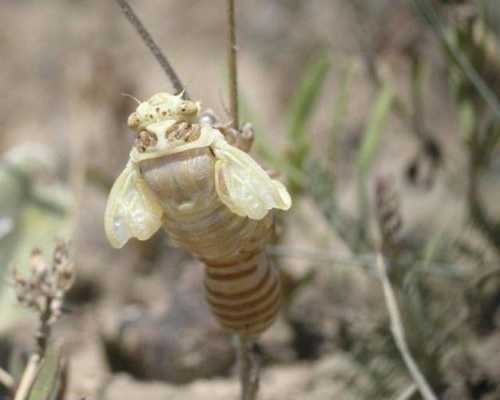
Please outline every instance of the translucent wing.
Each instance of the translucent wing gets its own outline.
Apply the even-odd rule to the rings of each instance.
[[[129,162],[124,170],[115,182],[111,190],[108,200],[105,213],[105,230],[107,238],[113,247],[120,248],[132,237],[136,237],[140,240],[148,240],[161,226],[162,209],[160,204],[144,181],[137,166],[133,163]]]
[[[248,154],[229,144],[223,139],[218,139],[211,145],[217,159],[215,166],[215,175],[216,189],[221,201],[237,215],[257,220],[264,218],[270,209],[275,208],[285,210],[289,209],[291,205],[291,197],[283,184],[271,178]]]

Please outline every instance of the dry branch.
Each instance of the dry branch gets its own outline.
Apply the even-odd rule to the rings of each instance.
[[[260,375],[260,369],[259,364],[253,352],[253,340],[247,337],[240,336],[238,342],[238,355],[240,372],[241,392],[241,400],[256,400],[259,387]]]
[[[391,330],[397,347],[410,373],[422,396],[426,400],[437,400],[437,396],[433,392],[430,386],[423,375],[410,352],[405,337],[405,333],[399,309],[397,304],[396,297],[389,280],[387,273],[386,263],[383,255],[379,252],[377,259],[377,264],[381,281],[383,286],[384,296],[391,323]]]
[[[115,0],[130,23],[132,24],[145,44],[151,51],[157,61],[167,76],[173,86],[176,93],[183,93],[184,98],[189,100],[190,96],[181,81],[176,72],[167,58],[161,50],[137,15],[126,0]]]
[[[0,366],[0,382],[3,386],[9,390],[13,390],[15,385],[15,382],[13,377],[6,371],[2,368]]]
[[[41,363],[41,359],[37,353],[31,355],[27,366],[22,376],[21,381],[17,390],[14,400],[23,400],[27,399],[30,393],[32,387],[39,372]]]
[[[228,57],[229,79],[229,90],[230,112],[232,120],[232,127],[238,130],[239,126],[238,92],[237,52],[236,32],[235,11],[235,0],[227,0],[228,33]]]
[[[238,336],[237,347],[238,345],[239,372],[241,387],[241,400],[256,400],[259,386],[260,369],[258,362],[253,351],[253,340],[245,336]],[[227,0],[228,47],[228,54],[229,96],[231,123],[232,128],[239,129],[238,89],[237,52],[235,9],[235,0]]]

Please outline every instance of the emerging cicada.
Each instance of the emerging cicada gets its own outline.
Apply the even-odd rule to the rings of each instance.
[[[105,230],[110,243],[117,248],[121,247],[132,237],[147,241],[162,225],[174,242],[188,250],[206,264],[205,284],[207,300],[220,323],[226,330],[242,335],[258,335],[271,325],[279,310],[281,293],[278,272],[273,268],[264,251],[272,233],[274,216],[269,211],[274,208],[285,210],[291,207],[291,198],[283,184],[273,179],[246,153],[228,142],[221,131],[202,119],[198,120],[200,105],[166,93],[160,93],[141,103],[128,119],[128,126],[138,133],[138,139],[130,154],[129,162],[114,184],[109,197],[105,215]]]

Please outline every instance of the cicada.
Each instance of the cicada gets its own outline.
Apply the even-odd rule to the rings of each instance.
[[[281,298],[279,275],[266,255],[265,250],[273,232],[273,209],[289,210],[292,198],[283,184],[272,178],[249,154],[230,143],[223,129],[199,117],[200,103],[184,100],[181,95],[158,93],[140,104],[128,120],[129,127],[137,132],[137,139],[125,168],[112,187],[105,212],[105,232],[112,246],[120,249],[131,237],[147,241],[161,226],[165,229],[174,243],[185,248],[205,264],[205,278],[206,298],[215,316],[226,330],[237,334],[251,336],[260,334],[271,325],[279,310]]]

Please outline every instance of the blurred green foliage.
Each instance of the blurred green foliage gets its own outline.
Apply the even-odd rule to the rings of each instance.
[[[336,159],[337,141],[346,128],[346,122],[348,111],[349,94],[350,94],[349,90],[354,76],[354,63],[350,61],[347,65],[341,68],[339,83],[339,90],[335,97],[332,115],[333,115],[331,129],[328,153],[334,163]]]
[[[390,112],[394,94],[393,90],[390,83],[384,84],[377,97],[368,118],[359,152],[357,158],[357,166],[358,174],[362,179],[366,179],[373,164],[380,141],[385,128],[388,116]]]
[[[380,143],[390,113],[394,98],[394,92],[390,83],[384,83],[377,96],[367,121],[357,157],[356,163],[358,190],[359,221],[358,226],[358,240],[361,242],[366,242],[368,225],[370,221],[370,214],[369,193],[370,189],[368,180],[369,174],[372,169]]]
[[[311,145],[311,133],[308,129],[309,124],[316,110],[319,99],[326,79],[331,66],[329,58],[326,54],[322,54],[316,58],[312,64],[307,67],[306,72],[295,93],[292,98],[289,110],[289,124],[287,134],[289,149],[287,153],[287,161],[293,170],[299,171],[303,171],[307,160],[310,155]],[[304,187],[305,183],[303,179],[299,179],[295,174],[288,174],[287,179],[289,188],[292,193],[300,192]]]
[[[274,168],[284,174],[287,185],[292,195],[300,194],[308,184],[307,164],[311,157],[311,133],[309,129],[309,125],[316,111],[324,85],[331,67],[329,56],[325,53],[321,53],[307,66],[303,79],[299,82],[290,102],[288,114],[287,143],[287,153],[283,156],[274,151],[269,139],[262,133],[271,131],[261,126],[257,117],[246,100],[243,93],[240,97],[240,104],[242,111],[243,119],[251,121],[257,133],[254,146],[256,152]],[[335,123],[340,123],[340,116],[338,119]]]
[[[55,238],[68,238],[71,230],[69,212],[73,200],[70,192],[65,186],[55,182],[48,183],[36,176],[49,164],[54,160],[40,160],[40,148],[27,146],[13,149],[0,160],[0,186],[2,190],[0,194],[0,222],[5,229],[0,238],[0,279],[8,282],[8,272],[14,266],[21,271],[27,267],[29,256],[33,248],[37,247],[48,254],[52,253]],[[3,284],[0,288],[0,331],[8,327],[16,317],[24,312],[20,307],[14,307],[14,295],[9,289],[9,285]]]
[[[481,0],[478,2],[481,6],[482,10],[482,16],[489,29],[496,34],[498,39],[500,40],[500,3],[496,0]]]

